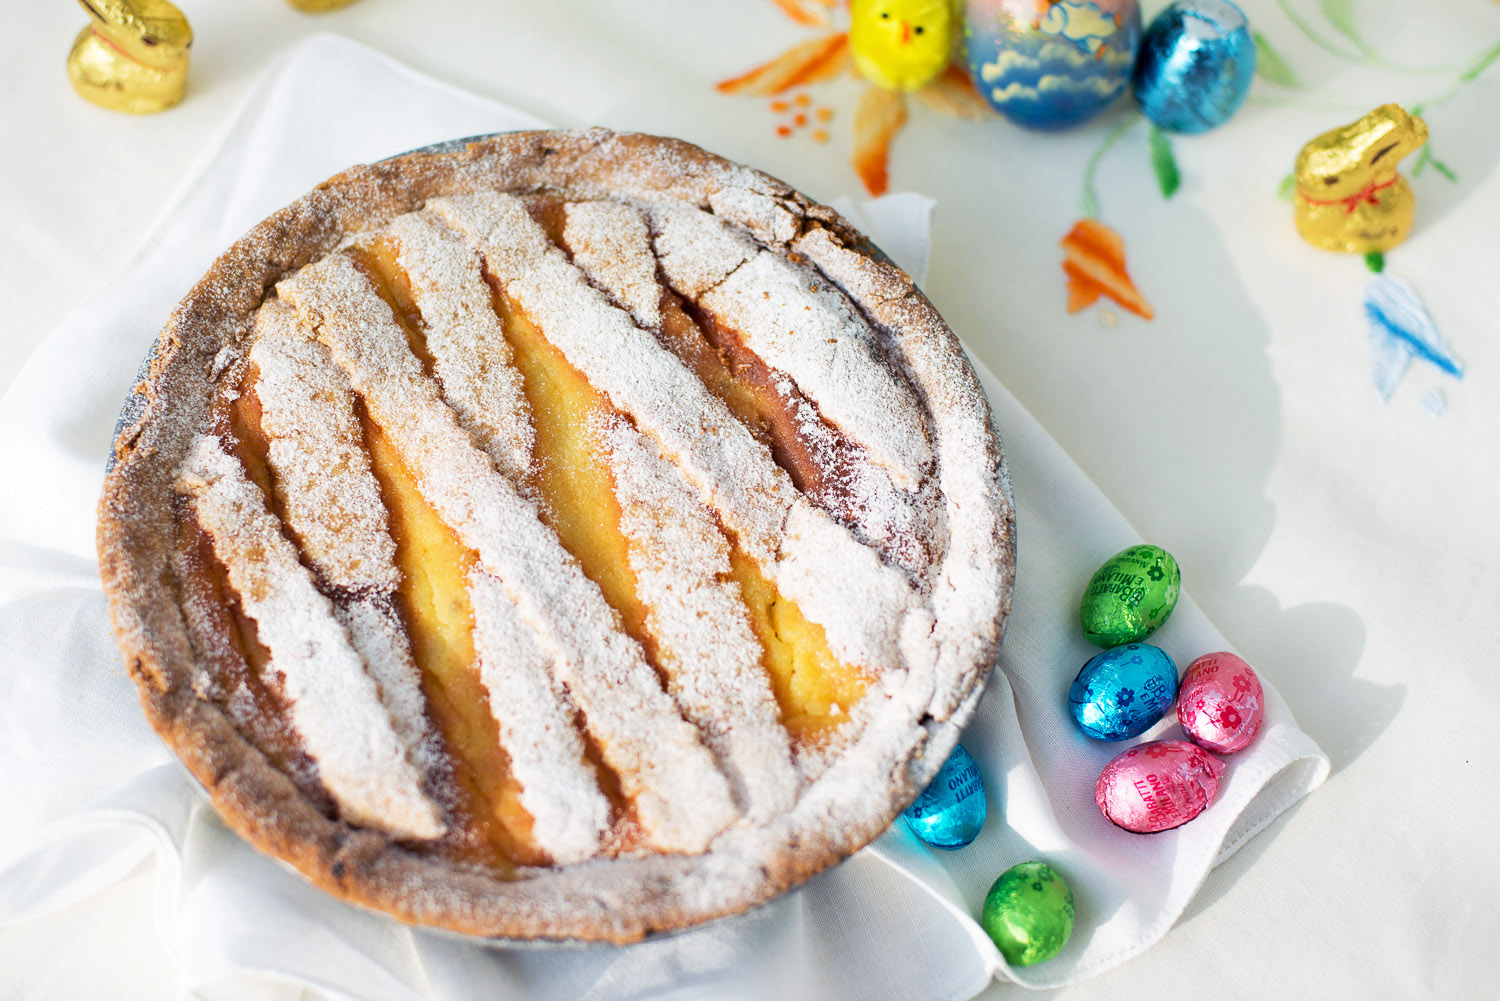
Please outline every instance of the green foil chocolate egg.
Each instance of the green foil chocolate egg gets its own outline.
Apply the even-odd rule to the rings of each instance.
[[[1067,883],[1058,872],[1044,862],[1028,862],[1014,866],[999,877],[988,892],[981,914],[981,925],[1011,966],[1026,966],[1047,960],[1061,951],[1071,935],[1075,917],[1074,897]]]
[[[1088,641],[1105,648],[1141,641],[1156,631],[1170,615],[1178,599],[1181,577],[1178,565],[1170,553],[1157,546],[1142,544],[1125,549],[1104,563],[1090,580],[1081,602],[1081,622],[1083,631]]]

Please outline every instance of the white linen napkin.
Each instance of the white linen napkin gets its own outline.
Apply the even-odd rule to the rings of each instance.
[[[150,732],[119,663],[95,566],[94,517],[112,425],[139,363],[171,308],[220,250],[261,218],[343,167],[452,137],[542,125],[529,116],[424,77],[349,41],[321,35],[279,57],[211,143],[130,261],[41,344],[0,403],[0,465],[11,479],[0,495],[0,831],[0,922],[62,907],[105,888],[154,855],[159,893],[156,921],[179,967],[182,994],[204,998],[296,996],[305,987],[360,1001],[752,997],[893,999],[972,997],[995,976],[1033,987],[1068,983],[1121,963],[1164,936],[1210,869],[1326,777],[1329,763],[1268,684],[1266,729],[1250,749],[1229,758],[1218,800],[1200,818],[1175,831],[1141,837],[1112,828],[1092,803],[1093,780],[1121,746],[1087,740],[1065,712],[1067,684],[1093,651],[1078,631],[1077,607],[1083,584],[1101,562],[1139,536],[993,375],[980,369],[1009,458],[1018,508],[1020,555],[1014,605],[999,666],[963,742],[979,763],[990,797],[990,817],[978,841],[957,853],[934,853],[900,827],[803,888],[751,913],[633,947],[499,949],[408,927],[329,898],[225,830],[185,772]],[[1064,872],[1078,899],[1077,929],[1062,955],[1039,966],[1010,970],[974,920],[990,883],[1004,868],[1037,857]],[[840,207],[915,276],[925,268],[930,200],[900,195]],[[1185,593],[1169,623],[1153,638],[1180,663],[1229,645]]]

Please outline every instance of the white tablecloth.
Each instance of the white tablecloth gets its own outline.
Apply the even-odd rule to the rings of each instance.
[[[1366,277],[1355,263],[1299,244],[1274,190],[1301,141],[1382,101],[1442,95],[1461,66],[1500,36],[1500,7],[1471,0],[1428,11],[1390,0],[1360,4],[1366,37],[1397,64],[1450,66],[1427,74],[1336,60],[1294,29],[1274,2],[1244,5],[1315,90],[1291,96],[1261,86],[1249,108],[1217,134],[1176,143],[1186,187],[1166,205],[1155,192],[1138,130],[1113,148],[1098,174],[1106,219],[1126,236],[1133,274],[1159,313],[1153,325],[1066,316],[1057,242],[1078,213],[1078,181],[1108,122],[1060,136],[1033,136],[997,122],[978,126],[916,115],[894,149],[893,185],[930,193],[939,203],[931,297],[978,352],[1146,537],[1170,547],[1192,571],[1190,586],[1212,621],[1276,684],[1335,762],[1331,783],[1214,873],[1184,920],[1161,945],[1126,966],[1062,992],[1072,997],[1196,994],[1261,997],[1269,976],[1318,997],[1482,995],[1497,977],[1494,844],[1496,740],[1486,729],[1500,707],[1480,657],[1497,602],[1497,449],[1495,217],[1500,216],[1500,134],[1491,125],[1500,79],[1493,68],[1426,113],[1435,147],[1459,178],[1452,184],[1430,171],[1418,179],[1419,231],[1390,264],[1418,290],[1469,370],[1463,382],[1445,385],[1448,413],[1436,421],[1417,412],[1416,394],[1437,380],[1418,371],[1384,408],[1374,399],[1358,298]],[[849,85],[830,89],[842,110],[832,145],[775,141],[764,102],[717,97],[707,85],[804,37],[766,4],[705,13],[699,5],[425,5],[367,0],[337,15],[307,20],[270,1],[189,7],[198,36],[192,98],[167,116],[127,120],[81,104],[67,89],[60,62],[80,16],[60,5],[16,12],[16,46],[0,75],[9,102],[0,112],[7,239],[0,247],[0,274],[8,305],[0,377],[127,252],[209,133],[274,50],[315,29],[344,31],[440,76],[572,125],[593,122],[677,134],[762,166],[824,200],[853,189],[844,161]],[[23,996],[160,995],[170,990],[170,968],[150,927],[145,876],[100,900],[0,933],[5,973]]]

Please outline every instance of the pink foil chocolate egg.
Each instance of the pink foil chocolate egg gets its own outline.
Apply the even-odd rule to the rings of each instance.
[[[1233,753],[1246,747],[1260,731],[1264,717],[1264,696],[1262,684],[1254,671],[1244,660],[1232,653],[1219,652],[1204,655],[1193,662],[1182,680],[1177,709],[1180,724],[1191,740],[1203,747],[1219,753]]]
[[[1197,817],[1215,798],[1224,763],[1194,744],[1180,740],[1158,740],[1136,746],[1113,758],[1102,772],[1096,785],[1095,800],[1101,811],[1114,824],[1135,833],[1153,833],[1177,827]]]

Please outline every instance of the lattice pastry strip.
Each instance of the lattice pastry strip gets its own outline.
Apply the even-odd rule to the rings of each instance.
[[[650,233],[640,212],[633,207],[617,202],[571,202],[565,205],[563,237],[575,263],[594,284],[608,292],[616,302],[625,307],[640,326],[653,330],[661,325],[661,289],[657,280],[656,258],[652,252]]]
[[[531,464],[534,434],[520,374],[512,363],[512,353],[492,304],[490,288],[482,276],[479,259],[466,244],[424,212],[398,216],[385,232],[397,250],[397,261],[406,274],[425,329],[426,342],[445,401],[455,410],[460,422],[504,474],[518,482]]]
[[[620,631],[616,615],[534,508],[472,443],[407,345],[404,331],[351,259],[335,253],[280,284],[280,291],[315,329],[415,477],[420,494],[478,557],[485,570],[500,579],[542,648],[552,657],[556,677],[568,688],[654,845],[662,850],[696,852],[738,818],[727,784],[693,727],[681,718],[638,645]]]
[[[596,856],[609,829],[610,803],[600,790],[577,727],[576,711],[563,687],[553,678],[551,661],[520,617],[519,611],[498,579],[478,569],[469,572],[469,593],[474,615],[474,637],[480,673],[514,776],[521,785],[520,801],[533,819],[533,837],[557,864],[570,864]]]
[[[1014,557],[1014,538],[1005,527],[1013,516],[1009,484],[991,437],[985,433],[991,417],[976,379],[960,351],[953,350],[941,338],[903,336],[900,341],[905,364],[922,385],[943,388],[932,396],[932,428],[943,447],[936,471],[947,512],[948,550],[972,554],[966,559],[944,559],[931,596],[938,626],[933,635],[942,652],[941,668],[966,661],[974,666],[964,673],[938,672],[949,680],[933,700],[937,707],[955,705],[976,673],[988,668],[984,658],[975,655],[985,640],[968,625],[982,619],[988,609],[1007,607]],[[889,272],[820,228],[797,237],[791,248],[824,274],[835,275],[847,295],[870,305],[871,321],[895,339],[903,328],[932,324],[938,314],[903,274]]]
[[[176,489],[187,496],[220,561],[226,566],[230,583],[271,657],[270,668],[282,676],[292,723],[308,755],[316,761],[321,782],[350,822],[382,830],[400,838],[431,839],[445,832],[439,809],[421,790],[421,778],[398,737],[377,690],[326,597],[319,590],[260,493],[237,460],[211,435],[198,435],[177,479]]]
[[[288,523],[322,584],[334,591],[334,611],[377,684],[397,732],[424,771],[435,767],[436,735],[427,718],[420,676],[392,598],[400,579],[388,519],[363,441],[347,377],[286,304],[274,299],[265,303],[257,314],[249,358],[259,372],[254,387],[261,404],[261,429],[268,442],[268,457]]]
[[[836,497],[809,492],[828,513],[879,549],[883,557],[920,579],[929,559],[917,539],[932,533],[934,519],[924,496],[898,488],[887,469],[868,461],[839,464],[840,444],[859,448],[852,441],[838,442],[839,432],[824,422],[820,413],[784,373],[770,370],[783,404],[793,412],[801,442],[828,474],[837,477]],[[651,234],[639,209],[617,202],[566,203],[563,239],[567,250],[588,279],[628,309],[639,325],[658,331],[662,324],[662,288],[657,278],[657,260]],[[733,263],[748,260],[751,250],[739,251],[738,235],[705,213],[695,213],[692,224],[701,230],[712,226],[727,243],[721,247]],[[683,223],[666,227],[676,238],[674,271],[684,271],[683,255],[693,251],[683,245]],[[716,285],[724,279],[717,271],[709,271]],[[657,216],[674,219],[673,213],[658,209]]]
[[[622,512],[621,527],[629,543],[629,560],[641,598],[648,607],[646,622],[671,693],[688,719],[695,723],[730,775],[749,820],[759,823],[784,811],[795,801],[798,785],[788,734],[780,723],[778,710],[738,586],[732,580],[728,545],[713,518],[654,443],[621,418],[611,418],[593,431],[605,445]]]
[[[394,592],[400,580],[386,514],[353,408],[353,395],[346,377],[286,303],[271,299],[257,312],[249,358],[259,371],[254,390],[261,401],[261,425],[269,444],[268,455],[287,517],[309,563],[326,583],[337,588]]]
[[[920,637],[925,624],[908,620],[908,612],[921,619],[920,602],[902,575],[801,495],[765,449],[670,352],[589,284],[512,195],[486,193],[430,200],[427,208],[467,238],[485,260],[486,267],[575,367],[643,430],[655,437],[704,502],[721,518],[738,543],[810,620],[824,628],[831,648],[843,662],[874,668],[901,662],[904,638]],[[928,652],[911,650],[925,660]]]
[[[828,421],[860,446],[903,488],[912,488],[931,467],[932,451],[916,396],[881,357],[873,334],[836,288],[815,273],[734,233],[715,217],[698,209],[678,207],[656,214],[657,244],[667,281],[744,338],[748,347],[770,367],[788,375]]]

